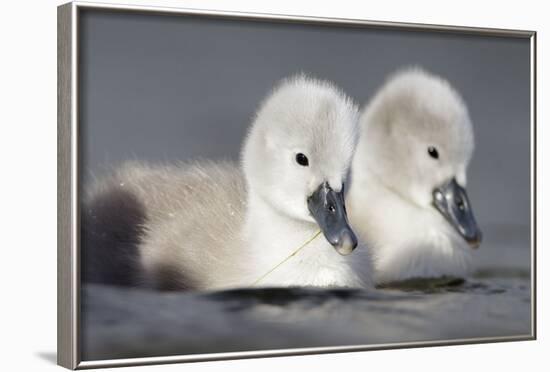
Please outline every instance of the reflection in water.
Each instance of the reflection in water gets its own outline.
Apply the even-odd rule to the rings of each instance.
[[[84,285],[82,298],[83,354],[85,360],[273,349],[373,344],[420,341],[441,341],[480,337],[527,336],[530,332],[530,281],[524,274],[514,275],[509,270],[505,276],[490,276],[497,271],[484,271],[469,280],[450,278],[431,280],[413,280],[372,291],[349,289],[273,288],[238,289],[225,291],[200,293],[184,292],[160,292],[95,285]]]
[[[531,331],[531,299],[529,231],[527,227],[520,229],[494,231],[488,228],[486,244],[476,253],[476,274],[466,280],[458,278],[416,279],[386,285],[371,291],[352,289],[272,288],[253,288],[211,292],[164,292],[96,284],[85,284],[82,289],[82,358],[89,360],[296,348],[384,344],[425,341],[448,341],[483,337],[528,336]]]

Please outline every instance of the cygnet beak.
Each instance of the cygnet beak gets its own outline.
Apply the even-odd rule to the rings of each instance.
[[[327,182],[323,182],[307,200],[308,209],[320,228],[328,242],[342,255],[348,255],[357,247],[357,239],[348,222],[344,199],[344,192],[343,187],[340,192],[335,192]]]
[[[477,248],[481,245],[482,233],[477,224],[465,189],[458,184],[454,177],[451,181],[440,187],[436,188],[433,192],[433,205],[468,243],[473,248]]]

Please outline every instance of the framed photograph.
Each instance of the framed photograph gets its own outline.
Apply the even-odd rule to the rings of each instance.
[[[535,339],[536,179],[536,32],[525,31],[200,10],[72,2],[58,7],[58,364],[69,369],[507,341]]]

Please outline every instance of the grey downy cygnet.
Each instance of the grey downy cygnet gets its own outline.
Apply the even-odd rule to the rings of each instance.
[[[130,232],[117,235],[127,238],[137,249],[135,261],[145,274],[146,281],[157,288],[180,289],[213,289],[254,286],[324,286],[371,287],[370,258],[366,246],[360,244],[356,250],[357,238],[348,223],[344,200],[351,163],[358,138],[358,109],[351,99],[330,83],[300,75],[281,82],[262,103],[244,140],[240,163],[205,161],[167,165],[149,165],[137,162],[127,163],[96,183],[91,190],[85,208],[89,219],[97,221],[100,215],[116,223],[129,219],[116,214],[130,212],[139,214]],[[94,247],[90,244],[87,256],[93,256]],[[117,229],[107,226],[109,233]]]

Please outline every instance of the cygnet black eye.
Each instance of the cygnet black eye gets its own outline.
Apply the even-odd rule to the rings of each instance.
[[[296,156],[296,161],[299,165],[304,166],[308,166],[309,164],[308,158],[302,153],[298,153]]]
[[[439,158],[439,154],[436,148],[432,146],[431,146],[429,147],[428,148],[428,153],[432,158],[437,159]]]

